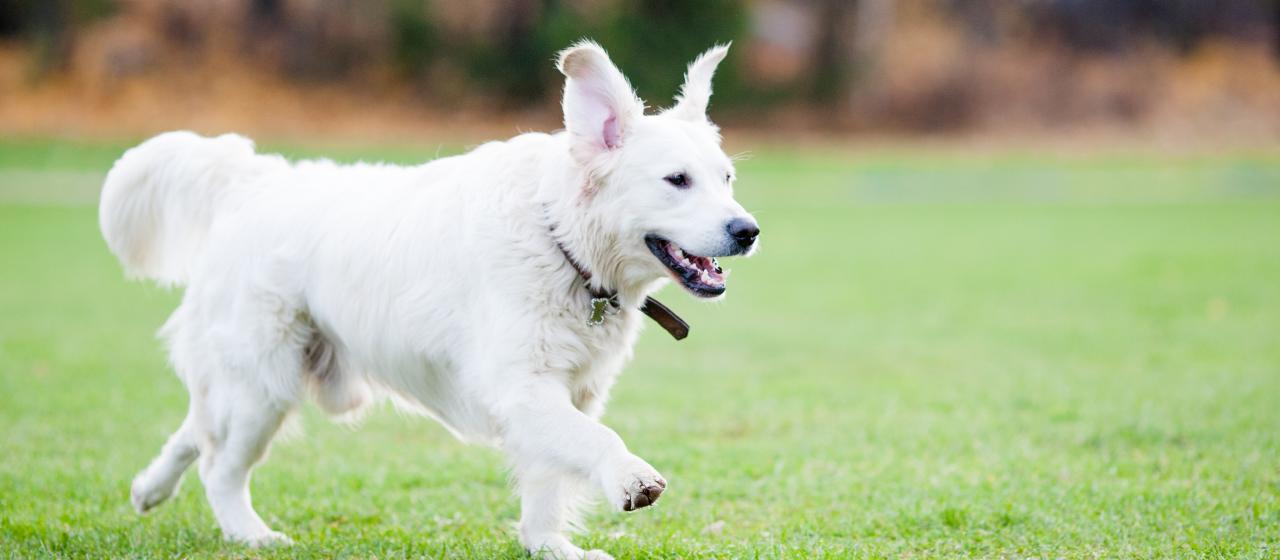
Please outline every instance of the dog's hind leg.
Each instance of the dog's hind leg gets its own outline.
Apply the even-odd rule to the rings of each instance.
[[[199,472],[207,498],[226,539],[256,546],[289,542],[283,534],[271,530],[251,507],[249,480],[252,468],[263,459],[274,436],[302,396],[306,341],[312,336],[308,324],[290,299],[279,294],[284,290],[270,276],[253,278],[261,284],[193,284],[187,291],[186,301],[161,332],[170,342],[170,356],[178,373],[191,390],[195,438],[199,446]]]
[[[131,486],[131,502],[138,513],[145,513],[163,502],[175,493],[186,470],[199,454],[199,450],[194,427],[194,410],[188,414],[178,430],[172,434],[163,447],[160,454],[141,472],[134,479]]]
[[[254,546],[290,543],[289,539],[281,533],[271,530],[252,508],[249,485],[251,470],[265,455],[271,440],[290,411],[291,406],[273,402],[257,387],[245,383],[211,387],[207,402],[210,425],[207,435],[207,447],[202,455],[199,470],[208,500],[226,539]]]

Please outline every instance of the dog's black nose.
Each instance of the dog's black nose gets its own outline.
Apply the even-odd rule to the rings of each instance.
[[[749,218],[733,218],[727,225],[727,230],[730,236],[742,247],[750,247],[756,240],[760,232],[758,225],[755,221]]]

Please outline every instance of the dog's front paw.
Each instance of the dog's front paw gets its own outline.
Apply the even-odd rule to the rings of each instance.
[[[646,507],[656,502],[666,488],[667,482],[653,467],[638,457],[631,455],[619,462],[605,473],[603,477],[604,492],[611,504],[623,511],[630,511]]]
[[[260,534],[237,536],[229,536],[228,540],[253,548],[259,548],[283,546],[290,546],[294,542],[286,535],[277,531],[268,531]]]
[[[555,534],[532,536],[522,536],[522,541],[526,549],[533,558],[543,560],[613,560],[613,557],[600,550],[584,550],[574,545],[563,536]]]

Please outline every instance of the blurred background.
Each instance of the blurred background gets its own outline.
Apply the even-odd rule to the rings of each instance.
[[[584,36],[604,44],[650,106],[669,105],[685,62],[714,43],[733,41],[734,50],[716,78],[713,115],[727,127],[802,134],[902,136],[929,135],[1125,134],[1166,140],[1273,141],[1280,136],[1280,4],[1269,0],[698,0],[202,0],[0,0],[0,129],[8,133],[121,136],[181,127],[286,136],[321,133],[405,138],[467,129],[555,128],[560,78],[551,64],[555,51]]]

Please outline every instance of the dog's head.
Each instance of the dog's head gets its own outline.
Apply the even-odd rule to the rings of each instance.
[[[693,294],[711,299],[725,292],[725,275],[714,257],[751,254],[756,248],[759,229],[756,220],[733,198],[734,164],[721,148],[719,130],[706,116],[714,70],[728,52],[728,45],[714,47],[691,62],[675,106],[660,113],[645,115],[644,105],[602,48],[591,42],[581,42],[560,53],[558,67],[567,79],[562,103],[572,159],[583,171],[586,204],[583,208],[625,254],[620,262],[628,262],[628,275],[671,276]]]

